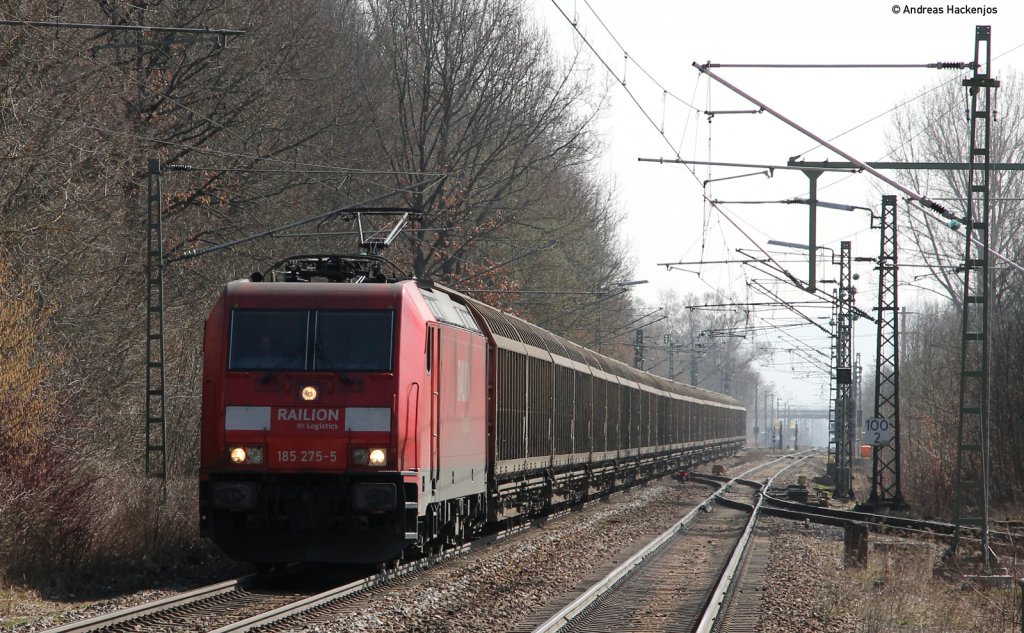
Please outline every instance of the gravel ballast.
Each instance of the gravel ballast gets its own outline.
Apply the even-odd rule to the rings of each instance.
[[[401,579],[365,598],[313,621],[289,623],[288,631],[490,631],[529,630],[555,604],[601,575],[680,518],[709,493],[708,487],[665,478],[526,530],[412,578]],[[798,631],[1019,631],[1019,596],[1010,592],[967,592],[946,581],[932,579],[930,571],[938,555],[938,546],[883,550],[871,548],[867,570],[843,569],[843,530],[771,518],[762,519],[759,529],[772,539],[761,598],[759,630],[767,633]],[[166,592],[146,591],[88,604],[20,600],[18,592],[0,604],[0,629],[30,632],[154,599]],[[822,469],[821,458],[812,466],[799,466],[777,483],[794,483],[799,475],[812,476]],[[728,474],[735,475],[748,468],[752,453],[741,458],[722,460]],[[871,535],[872,546],[883,540]]]

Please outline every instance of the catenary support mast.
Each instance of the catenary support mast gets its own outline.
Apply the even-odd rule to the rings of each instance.
[[[159,159],[150,159],[148,163],[147,224],[147,283],[146,408],[146,437],[145,470],[147,476],[161,480],[164,498],[166,496],[166,436],[164,388],[163,289],[163,273],[164,259],[162,241],[162,220],[161,167]]]
[[[875,391],[873,417],[886,419],[893,430],[893,439],[889,443],[875,446],[872,453],[872,485],[869,501],[869,505],[884,505],[898,507],[905,505],[901,490],[900,473],[901,455],[899,409],[899,360],[897,226],[896,218],[897,200],[896,195],[884,195],[878,217],[880,233],[880,251],[877,263],[878,273],[878,304],[876,348]],[[872,215],[872,225],[877,218]]]
[[[836,398],[836,475],[835,496],[839,498],[854,498],[852,482],[852,461],[856,428],[854,417],[854,400],[852,374],[852,318],[853,296],[851,262],[851,241],[842,241],[840,245],[839,263],[840,269],[837,316]]]
[[[955,534],[952,549],[956,553],[963,527],[972,526],[980,528],[983,565],[987,569],[991,567],[988,524],[990,365],[989,321],[990,313],[989,257],[990,235],[990,134],[993,93],[1000,83],[990,76],[991,50],[990,26],[978,26],[976,30],[974,74],[963,82],[969,96],[970,138],[966,221],[964,227],[966,235],[962,313],[960,396],[955,484]]]

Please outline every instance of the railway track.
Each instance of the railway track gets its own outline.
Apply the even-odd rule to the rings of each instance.
[[[739,477],[726,481],[700,505],[656,539],[533,630],[539,633],[554,631],[590,632],[607,631],[679,631],[710,630],[723,606],[728,607],[729,588],[743,558],[739,555],[750,541],[760,497],[760,484],[742,478],[750,473],[774,466],[773,478],[799,461],[781,458],[748,470]],[[729,612],[731,621],[739,622],[751,619],[739,610]],[[766,553],[750,559],[754,566],[763,568]]]
[[[293,570],[267,576],[252,575],[200,588],[170,597],[51,629],[46,633],[66,633],[162,631],[177,632],[184,630],[224,633],[239,633],[269,626],[284,620],[300,618],[307,612],[315,613],[324,606],[356,596],[444,562],[477,547],[485,546],[520,529],[516,529],[366,576],[354,578],[352,573],[334,570],[321,577],[296,581],[295,576],[310,572],[311,566],[298,566]],[[338,582],[339,574],[345,574],[343,582]]]
[[[927,539],[951,539],[953,525],[842,509],[811,506],[768,493],[773,479],[796,462],[791,462],[762,484],[742,478],[749,473],[782,461],[777,460],[754,468],[736,478],[701,476],[693,479],[720,487],[699,508],[716,507],[702,516],[696,510],[616,568],[540,624],[527,629],[539,633],[554,631],[693,631],[699,633],[752,633],[758,630],[771,538],[756,531],[757,516],[766,515],[835,526],[863,523],[870,531]],[[993,542],[1013,541],[1013,534],[1006,533],[994,538]]]
[[[113,632],[211,630],[223,624],[281,607],[305,596],[310,586],[309,582],[300,583],[305,589],[282,589],[283,584],[293,582],[294,575],[309,571],[307,566],[264,576],[250,575],[214,584],[151,602],[50,629],[47,633],[83,633],[95,631]]]
[[[419,577],[425,585],[431,575],[449,577],[454,585],[461,572],[458,568],[460,556],[474,550],[487,548],[498,542],[579,510],[575,508],[554,513],[540,520],[508,528],[494,535],[480,539],[433,557],[411,563],[379,577],[369,578],[365,586],[352,585],[331,590],[289,606],[217,630],[212,633],[238,633],[244,631],[291,629],[317,629],[341,622],[351,621],[365,611],[370,603],[401,605],[415,599]],[[607,500],[594,500],[583,506],[603,505]],[[404,576],[408,582],[393,582]]]
[[[468,608],[475,611],[488,628],[533,631],[544,618],[550,618],[568,599],[554,607],[558,594],[575,585],[574,594],[586,591],[574,580],[535,605],[522,604],[518,613],[488,607],[506,593],[519,591],[519,587],[495,584],[485,593],[478,589],[505,577],[489,560],[492,545],[513,535],[535,533],[531,528],[546,521],[536,521],[430,558],[350,582],[327,584],[322,591],[310,586],[297,589],[294,582],[274,587],[240,578],[125,612],[55,629],[60,632],[107,630],[179,630],[226,631],[313,629],[341,630],[346,622],[360,623],[368,631],[380,617],[383,629],[410,629],[442,622],[446,612],[467,631],[476,627],[456,618]],[[855,521],[868,523],[874,530],[914,532],[915,527],[934,535],[943,533],[947,525],[796,504],[762,494],[764,473],[751,480],[752,468],[735,480],[705,476],[692,478],[716,487],[712,502],[694,486],[685,486],[691,511],[668,532],[668,539],[675,533],[690,533],[690,540],[662,546],[667,558],[649,568],[661,566],[661,576],[645,585],[594,591],[623,596],[619,606],[588,605],[578,611],[584,616],[561,630],[694,630],[753,631],[758,624],[769,538],[747,527],[746,519],[762,499],[762,512],[833,525]],[[743,533],[748,534],[745,558],[730,562],[728,554]],[[599,565],[580,578],[605,578],[616,563],[610,559],[603,568]],[[611,522],[596,537],[632,523],[627,512]],[[634,579],[648,573],[648,566],[617,573],[620,578]],[[652,539],[678,518],[665,513],[665,521],[642,542]],[[731,568],[731,591],[719,580],[718,571]],[[536,542],[516,546],[525,562]],[[639,540],[632,550],[610,555],[621,561],[641,547]],[[777,466],[798,463],[788,456],[775,462]],[[460,592],[475,596],[472,604],[458,598]],[[701,620],[712,622],[713,628],[697,629]],[[441,608],[432,611],[414,606],[436,604]],[[631,559],[654,560],[649,554],[641,553]],[[480,556],[461,556],[480,546]],[[713,606],[711,618],[703,614],[708,604]],[[603,514],[606,501],[593,504]],[[617,587],[617,577],[606,584]],[[681,515],[690,508],[678,506]],[[526,577],[518,582],[536,582]],[[507,542],[521,543],[518,537]]]
[[[417,573],[439,568],[473,550],[486,547],[581,509],[577,507],[553,513],[541,519],[510,527],[467,544],[364,577],[347,579],[343,582],[306,580],[298,590],[289,577],[309,573],[310,565],[268,576],[252,575],[219,583],[130,608],[50,629],[48,633],[84,633],[94,631],[214,631],[221,633],[256,630],[265,627],[295,627],[331,621],[357,610],[361,604],[386,597],[390,585],[397,585],[400,579],[414,577]],[[607,498],[590,502],[586,506],[606,504]]]

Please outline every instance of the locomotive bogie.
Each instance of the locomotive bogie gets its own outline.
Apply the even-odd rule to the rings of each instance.
[[[354,563],[372,563],[396,557],[408,546],[407,531],[416,532],[416,517],[405,512],[405,494],[410,490],[393,476],[350,477],[345,475],[265,475],[217,476],[201,481],[200,529],[231,557],[256,562],[275,563],[302,560],[338,561]]]

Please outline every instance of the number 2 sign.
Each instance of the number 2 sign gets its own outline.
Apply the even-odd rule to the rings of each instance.
[[[871,418],[865,421],[865,442],[872,445],[879,446],[887,444],[892,441],[894,435],[895,425],[886,418],[881,417]]]

